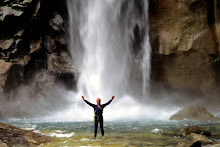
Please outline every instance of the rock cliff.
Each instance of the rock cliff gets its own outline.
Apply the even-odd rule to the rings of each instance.
[[[220,91],[220,59],[220,45],[219,47],[220,39],[220,2],[216,0],[169,0],[165,1],[161,0],[150,0],[149,9],[150,24],[151,32],[150,32],[152,47],[152,72],[151,76],[152,82],[151,86],[154,94],[162,92],[164,89],[177,92],[181,94],[187,94],[192,100],[192,96],[202,99],[204,97],[215,103]]]
[[[13,0],[5,0],[0,2],[0,27],[1,29],[0,38],[0,98],[1,104],[5,104],[8,101],[16,101],[16,99],[24,99],[24,97],[29,97],[33,99],[44,99],[57,83],[62,83],[67,89],[73,89],[76,81],[77,71],[72,64],[72,60],[68,52],[67,45],[67,35],[65,27],[67,16],[67,10],[65,1],[55,0]],[[1,111],[7,112],[7,107],[1,108]],[[20,94],[21,89],[26,92]]]

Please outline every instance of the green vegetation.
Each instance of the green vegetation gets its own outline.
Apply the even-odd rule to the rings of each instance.
[[[190,140],[187,138],[178,138],[174,136],[170,135],[163,135],[152,133],[107,133],[104,139],[105,140],[102,140],[100,134],[95,141],[92,139],[93,135],[92,133],[76,133],[75,135],[69,138],[56,138],[54,137],[53,141],[45,144],[41,145],[42,147],[59,146],[102,146],[106,147],[123,146],[130,146],[128,147],[137,146],[173,146],[177,144],[179,142],[186,142]],[[52,132],[49,130],[45,130],[42,132],[47,133]]]

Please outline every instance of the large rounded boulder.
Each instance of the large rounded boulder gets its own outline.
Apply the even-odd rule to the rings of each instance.
[[[195,120],[212,119],[215,118],[212,114],[208,112],[208,111],[205,107],[198,105],[192,105],[188,106],[178,112],[172,116],[171,115],[170,120],[182,120],[186,119]]]

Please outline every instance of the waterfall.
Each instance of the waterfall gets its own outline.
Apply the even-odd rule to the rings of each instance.
[[[143,54],[142,63],[141,61],[142,66],[142,70],[143,82],[142,86],[143,90],[142,88],[143,95],[148,97],[150,96],[149,94],[150,84],[149,86],[150,81],[150,77],[151,63],[151,48],[149,36],[149,27],[148,10],[148,5],[149,7],[148,3],[145,3],[145,8],[146,16],[145,14],[146,20],[146,25],[147,23],[145,31],[146,34],[144,38]]]
[[[148,0],[142,0],[138,1],[132,0],[67,0],[69,19],[69,26],[68,30],[69,34],[69,50],[73,60],[73,64],[80,72],[78,81],[77,90],[73,97],[81,100],[81,96],[84,95],[86,99],[94,103],[96,98],[99,97],[105,102],[110,99],[112,95],[116,95],[116,99],[120,99],[126,106],[127,101],[133,101],[139,97],[142,99],[147,99],[149,91],[150,59],[151,50],[149,40],[148,9]],[[74,108],[82,109],[79,100],[75,100]]]
[[[148,1],[143,1],[144,15],[145,19],[139,18],[134,18],[133,13],[135,13],[134,2],[133,0],[128,2],[121,0],[87,0],[82,1],[78,0],[69,0],[68,3],[69,18],[70,50],[73,60],[73,64],[79,69],[80,73],[78,84],[78,91],[89,97],[109,97],[112,95],[122,95],[127,92],[129,85],[129,78],[132,70],[130,65],[132,61],[131,40],[132,36],[134,38],[133,30],[134,26],[138,24],[139,26],[147,24],[145,27],[145,34],[143,44],[139,50],[143,50],[142,53],[141,65],[142,69],[142,92],[145,93],[149,87],[150,61],[149,27],[148,26]],[[123,4],[128,6],[122,10]],[[131,83],[135,85],[139,83]]]

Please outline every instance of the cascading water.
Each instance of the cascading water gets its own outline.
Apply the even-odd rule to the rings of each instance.
[[[138,118],[151,111],[150,108],[140,104],[140,100],[147,99],[148,97],[150,66],[150,56],[151,50],[149,40],[148,13],[148,1],[141,0],[138,2],[134,0],[80,0],[68,0],[67,2],[69,15],[69,47],[73,61],[73,63],[80,72],[76,93],[69,93],[73,104],[70,109],[63,112],[58,117],[66,118],[76,120],[82,120],[89,119],[88,115],[93,116],[91,108],[85,105],[81,98],[82,94],[88,100],[94,104],[97,97],[102,98],[102,103],[107,102],[114,94],[116,97],[112,104],[105,109],[105,113],[109,119],[116,118],[128,118],[132,115],[132,118]],[[80,114],[76,113],[80,111]]]
[[[71,39],[70,42],[70,47],[74,60],[77,65],[76,66],[80,72],[80,77],[78,83],[78,89],[81,94],[89,98],[100,97],[109,97],[113,94],[117,95],[125,92],[126,87],[127,83],[127,79],[129,68],[128,64],[129,60],[129,55],[128,44],[126,39],[120,29],[120,26],[117,15],[120,11],[120,7],[118,7],[120,1],[88,1],[80,2],[81,7],[78,13],[74,14],[71,8],[69,11],[70,17],[75,17],[75,15],[81,15],[78,27],[72,25],[75,23],[70,23],[71,29],[70,29],[73,34],[75,29],[79,30],[79,36],[73,36],[76,37],[80,37],[80,42],[82,43],[82,47],[80,49],[82,56],[79,58],[74,56],[75,52],[75,46],[74,48],[76,42]],[[76,5],[76,1],[69,1],[69,6]]]
[[[97,97],[97,96],[105,98],[115,94],[115,95],[120,96],[127,93],[130,73],[132,70],[130,65],[133,59],[132,60],[131,42],[133,34],[133,29],[135,25],[143,26],[143,25],[147,24],[145,28],[145,40],[142,47],[138,50],[143,50],[142,55],[142,60],[141,64],[142,68],[143,84],[143,93],[145,93],[148,82],[150,70],[149,66],[150,64],[150,48],[148,32],[148,24],[147,19],[141,20],[141,18],[135,18],[131,13],[135,13],[134,1],[126,2],[122,0],[99,0],[89,1],[69,0],[68,5],[70,24],[70,49],[73,60],[73,64],[80,70],[80,76],[78,84],[78,89],[81,94],[91,98]],[[146,18],[148,17],[147,1],[142,1],[143,6]],[[129,5],[126,10],[122,10],[122,5]],[[137,73],[141,71],[133,71]],[[137,85],[140,83],[132,83]],[[125,19],[122,21],[119,19]]]
[[[150,63],[151,59],[151,49],[149,37],[149,28],[148,11],[148,3],[146,3],[145,6],[146,16],[145,14],[146,20],[146,25],[147,23],[146,27],[145,32],[146,33],[144,42],[143,51],[143,56],[141,64],[142,64],[142,69],[143,83],[143,87],[142,85],[143,90],[141,91],[143,91],[143,95],[149,97],[149,88],[150,78],[151,62]]]

